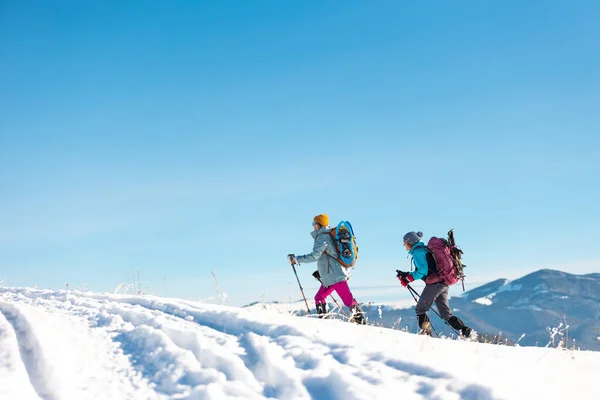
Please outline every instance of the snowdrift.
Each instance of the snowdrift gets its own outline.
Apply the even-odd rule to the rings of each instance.
[[[529,347],[509,347],[419,336],[396,330],[371,326],[359,326],[341,321],[291,316],[256,308],[238,308],[156,297],[58,291],[45,291],[26,288],[0,288],[0,399],[319,399],[554,399],[568,397],[600,398],[600,387],[594,383],[600,364],[600,353]]]

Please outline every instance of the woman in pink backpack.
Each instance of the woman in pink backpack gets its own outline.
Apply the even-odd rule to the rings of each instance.
[[[422,241],[423,233],[411,231],[406,234],[403,239],[405,248],[412,257],[413,262],[415,266],[415,271],[411,272],[406,272],[398,271],[397,277],[405,288],[410,283],[418,279],[427,280],[426,285],[421,294],[415,309],[417,315],[419,327],[421,328],[421,334],[431,335],[431,324],[427,314],[434,302],[440,315],[451,327],[460,332],[465,337],[471,336],[471,328],[467,327],[460,318],[453,315],[449,305],[448,291],[449,286],[439,279],[427,279],[431,274],[436,274],[437,270],[434,258]]]

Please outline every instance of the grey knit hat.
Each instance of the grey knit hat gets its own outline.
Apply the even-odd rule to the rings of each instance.
[[[410,245],[413,245],[418,242],[423,238],[423,233],[419,231],[420,232],[416,232],[412,231],[404,235],[404,236],[403,240]]]

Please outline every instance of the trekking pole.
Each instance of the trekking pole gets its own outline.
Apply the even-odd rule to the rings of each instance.
[[[344,316],[348,318],[348,316],[344,310],[342,308],[333,295],[332,293],[330,296],[334,302],[335,304],[338,308],[344,315]],[[323,285],[323,283],[321,279],[316,277],[315,278],[321,283],[319,284]]]
[[[291,263],[292,267],[298,283],[305,303],[307,308],[308,314],[310,314],[310,309],[307,302],[304,292],[299,280],[296,269],[295,268],[295,263]]]
[[[430,308],[440,319],[442,319],[446,325],[450,328],[458,335],[460,335],[460,333],[456,330],[444,319],[441,316],[435,308],[434,309],[432,304]],[[415,300],[416,301],[418,302],[415,296],[416,295],[420,300],[420,296],[414,289],[410,284],[407,284],[407,287],[411,293],[411,294]],[[436,330],[436,334],[440,335],[438,333]],[[432,327],[433,329],[433,324]],[[434,330],[435,332],[435,327]]]

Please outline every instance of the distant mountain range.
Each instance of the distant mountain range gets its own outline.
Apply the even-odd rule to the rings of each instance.
[[[556,347],[559,340],[568,338],[567,346],[590,350],[600,350],[600,273],[581,275],[570,274],[559,271],[543,269],[512,281],[499,279],[466,292],[462,296],[450,298],[450,304],[455,313],[468,325],[476,329],[481,336],[486,334],[497,342],[500,333],[502,338],[512,344],[520,339],[519,344],[526,346],[545,346],[553,341],[551,337],[554,331],[554,342],[551,346]],[[412,332],[417,330],[414,307],[402,309],[376,305],[365,305],[365,309],[369,318],[369,322],[379,324],[386,327],[403,327]],[[431,310],[429,314],[435,328],[447,334],[452,332]]]

